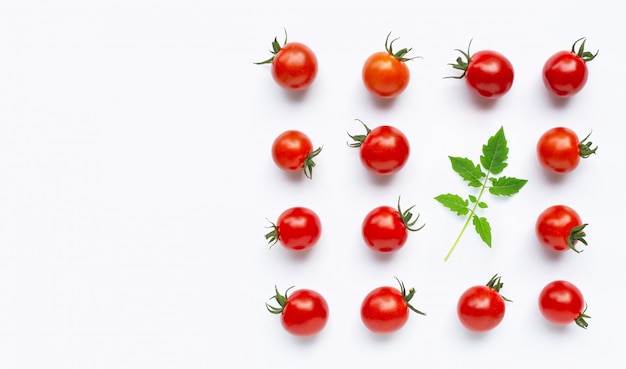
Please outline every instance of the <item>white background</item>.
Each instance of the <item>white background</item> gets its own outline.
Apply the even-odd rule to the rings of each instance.
[[[364,1],[329,5],[286,1],[218,2],[185,0],[37,1],[0,1],[0,368],[135,368],[237,368],[312,368],[337,363],[373,368],[382,365],[440,368],[526,367],[543,363],[582,369],[619,361],[624,330],[622,185],[624,120],[623,21],[616,2],[548,1],[536,2],[481,1]],[[529,179],[527,186],[511,199],[485,198],[491,207],[483,213],[493,226],[493,249],[488,249],[470,227],[448,263],[442,260],[464,222],[432,198],[441,193],[471,193],[449,166],[448,154],[478,160],[481,145],[503,125],[510,147],[508,175]],[[496,102],[474,99],[462,81],[441,78],[455,72],[448,66],[473,37],[472,51],[496,49],[511,59],[516,73],[512,91]],[[392,178],[373,178],[360,164],[357,151],[346,146],[347,132],[362,133],[357,117],[371,126],[391,123],[405,132],[413,146],[408,165]],[[331,306],[329,324],[319,336],[305,340],[288,335],[264,306],[276,286],[317,289]],[[395,204],[400,195],[405,206],[415,204],[425,225],[397,254],[382,258],[369,252],[360,237],[360,223],[371,207]],[[428,316],[412,315],[405,328],[391,336],[375,336],[365,329],[359,318],[360,301],[373,287],[395,284],[394,275],[418,291],[412,302]],[[395,47],[412,47],[411,83],[395,101],[381,102],[368,95],[360,79],[361,65],[370,53],[381,50],[388,32],[399,38]],[[270,42],[286,28],[290,40],[307,43],[319,57],[319,77],[305,94],[288,94],[271,79],[269,67],[252,64],[269,57]],[[600,49],[583,92],[566,102],[549,97],[540,79],[543,62],[554,52],[569,48],[578,37],[587,37],[589,51]],[[565,124],[583,137],[590,132],[599,152],[566,177],[548,176],[537,164],[534,144],[545,129]],[[456,300],[467,287],[486,283],[495,272],[502,276],[504,295],[512,300],[501,325],[485,335],[469,334],[456,319]],[[543,209],[558,202],[574,207],[588,224],[586,252],[555,256],[543,251],[534,237],[534,220]],[[286,208],[297,205],[312,207],[321,217],[324,235],[312,253],[296,256],[277,246],[268,251],[264,228]],[[589,305],[589,329],[551,326],[539,315],[536,300],[541,288],[553,279],[567,279],[579,286]],[[272,163],[269,149],[274,138],[287,128],[303,130],[321,150],[312,180],[283,173]]]

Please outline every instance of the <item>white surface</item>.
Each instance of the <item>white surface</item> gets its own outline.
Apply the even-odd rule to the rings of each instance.
[[[540,362],[583,369],[620,360],[619,338],[626,329],[623,317],[624,247],[620,244],[624,121],[623,24],[620,13],[603,2],[542,1],[539,6],[500,1],[380,2],[303,6],[287,1],[213,3],[204,1],[85,1],[0,1],[0,368],[197,368],[218,367],[289,368],[315,368],[334,362],[372,367],[385,364],[438,368],[527,367]],[[449,261],[442,260],[464,221],[432,199],[441,192],[470,193],[450,167],[447,155],[465,156],[477,161],[482,144],[503,124],[510,145],[509,166],[503,174],[530,179],[519,195],[503,200],[486,197],[490,207],[484,214],[493,225],[493,250],[484,246],[470,228]],[[517,72],[512,90],[498,102],[484,103],[472,97],[463,82],[441,78],[454,72],[449,65],[473,37],[472,51],[494,48],[510,58]],[[362,130],[355,117],[372,126],[392,123],[411,139],[412,150],[408,165],[394,177],[381,180],[368,175],[347,143],[347,133]],[[415,204],[426,226],[399,252],[386,259],[374,256],[360,240],[360,222],[369,209],[382,204],[394,205],[399,194],[406,205]],[[276,285],[282,290],[292,285],[316,289],[328,299],[331,318],[325,330],[314,339],[302,340],[288,335],[264,306]],[[424,57],[408,63],[413,77],[407,90],[395,101],[382,103],[368,96],[360,80],[361,64],[370,53],[380,50],[389,31],[399,38],[396,47],[413,47],[411,54]],[[394,275],[418,290],[413,304],[429,316],[412,315],[406,327],[392,336],[376,337],[364,328],[358,314],[362,297],[376,286],[395,283]],[[317,54],[321,70],[310,91],[293,96],[280,89],[271,78],[269,67],[252,64],[267,57],[272,39],[286,28],[290,39],[307,43]],[[546,58],[585,35],[590,50],[600,49],[585,90],[567,102],[554,102],[543,88],[539,74]],[[538,136],[555,125],[568,125],[583,137],[590,131],[600,150],[574,173],[560,179],[545,175],[537,164],[534,151]],[[456,300],[467,286],[485,283],[495,273],[502,275],[504,295],[513,300],[501,325],[486,335],[473,335],[463,329],[455,315]],[[556,202],[573,206],[589,224],[586,252],[555,257],[543,252],[534,237],[534,222],[540,211]],[[307,205],[319,213],[324,229],[319,245],[307,256],[295,256],[277,246],[269,252],[263,237],[268,221],[293,205]],[[571,280],[582,290],[589,305],[589,329],[552,327],[543,320],[536,307],[537,294],[547,282],[559,278]],[[312,180],[285,175],[272,164],[269,148],[276,134],[290,128],[304,130],[322,150]]]

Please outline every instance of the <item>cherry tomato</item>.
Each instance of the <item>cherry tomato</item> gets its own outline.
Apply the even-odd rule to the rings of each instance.
[[[574,43],[570,51],[560,51],[551,56],[545,63],[543,67],[543,80],[545,85],[549,92],[556,96],[565,98],[570,97],[580,92],[587,82],[588,76],[588,68],[586,63],[593,60],[597,56],[598,52],[594,54],[584,50],[586,39],[582,37]],[[576,45],[581,42],[579,49],[576,51]]]
[[[503,55],[497,51],[489,50],[485,50],[479,51],[470,56],[470,49],[469,46],[467,52],[457,49],[463,56],[456,59],[456,63],[449,63],[453,68],[463,71],[462,75],[447,78],[465,79],[469,88],[480,96],[489,99],[494,99],[499,98],[505,94],[511,89],[514,78],[514,70],[510,61]]]
[[[384,125],[370,130],[362,121],[366,131],[366,135],[348,135],[355,141],[348,146],[356,148],[360,148],[360,158],[363,165],[371,172],[381,175],[390,175],[396,173],[405,165],[408,160],[410,152],[410,146],[407,137],[398,129],[392,126]]]
[[[285,41],[281,46],[276,37],[272,43],[272,57],[262,62],[254,63],[257,64],[271,64],[271,70],[273,78],[278,85],[287,90],[302,90],[308,88],[314,81],[317,75],[318,69],[318,63],[316,55],[307,45],[297,42],[291,42],[287,43],[287,36],[285,31]]]
[[[589,135],[580,142],[575,132],[568,128],[562,127],[555,127],[545,132],[538,141],[537,146],[537,154],[539,162],[542,166],[552,172],[559,174],[564,174],[573,171],[579,164],[581,158],[587,158],[596,152],[597,148],[591,148],[592,143],[587,141]]]
[[[413,227],[419,218],[419,213],[414,220],[411,210],[414,206],[404,211],[400,209],[400,202],[398,201],[397,208],[386,206],[380,206],[373,209],[367,214],[362,224],[362,235],[366,245],[377,252],[386,253],[397,251],[404,246],[408,237],[408,231],[417,231],[423,228],[423,225],[417,228]]]
[[[422,315],[426,314],[414,308],[409,302],[413,297],[415,293],[414,287],[407,292],[402,282],[398,280],[400,287],[400,291],[396,288],[388,286],[378,287],[367,294],[362,303],[361,308],[361,318],[363,323],[370,331],[380,334],[385,334],[395,332],[404,326],[408,320],[410,310]]]
[[[291,286],[282,296],[276,287],[275,290],[275,295],[271,297],[280,305],[278,307],[266,304],[267,309],[272,313],[281,315],[281,324],[286,331],[297,336],[310,336],[318,334],[326,325],[329,317],[329,310],[327,302],[321,294],[313,290],[307,289],[302,289],[294,291],[291,295],[288,295]]]
[[[380,98],[387,99],[394,98],[404,91],[408,85],[410,80],[410,72],[405,62],[415,58],[407,58],[406,55],[411,49],[404,48],[394,53],[393,48],[393,44],[397,38],[389,42],[389,33],[385,42],[385,51],[381,51],[374,53],[367,58],[362,69],[362,79],[367,90],[374,95]]]
[[[280,242],[285,248],[294,251],[304,251],[313,247],[317,242],[321,236],[321,223],[319,218],[316,213],[309,209],[304,207],[294,207],[284,211],[279,217],[276,223],[271,223],[272,230],[264,236],[272,247],[276,242]]]
[[[587,224],[583,224],[580,217],[576,211],[570,207],[563,205],[554,205],[544,210],[539,216],[536,222],[536,235],[540,243],[548,249],[553,251],[562,252],[570,249],[578,253],[582,251],[575,248],[578,241],[586,245],[588,244],[584,238],[587,234],[583,231]]]
[[[312,173],[315,163],[313,160],[321,151],[321,147],[313,151],[313,146],[311,141],[307,135],[302,132],[295,130],[289,130],[280,134],[274,141],[272,147],[272,156],[275,163],[278,167],[286,171],[292,172],[302,170],[308,178],[312,178]]]
[[[573,284],[567,281],[561,280],[557,280],[547,284],[542,290],[539,295],[538,303],[540,311],[545,318],[552,323],[560,325],[566,325],[574,322],[579,326],[583,328],[587,328],[588,324],[585,319],[590,318],[586,313],[586,304],[580,290]]]
[[[499,292],[503,285],[499,276],[495,275],[486,285],[480,285],[471,287],[464,292],[458,300],[457,309],[457,314],[460,321],[464,327],[471,331],[478,332],[486,332],[498,326],[503,319],[505,314],[505,299]]]

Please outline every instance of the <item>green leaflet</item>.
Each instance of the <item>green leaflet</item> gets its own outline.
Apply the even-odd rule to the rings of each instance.
[[[470,187],[477,188],[478,195],[470,194],[466,197],[449,193],[436,196],[435,200],[458,215],[466,217],[466,221],[444,260],[448,259],[459,242],[471,219],[476,232],[487,246],[492,247],[492,229],[488,220],[484,217],[478,215],[477,210],[488,209],[488,204],[481,200],[486,191],[495,196],[510,196],[519,192],[527,182],[527,180],[504,176],[496,177],[508,166],[506,162],[509,152],[503,126],[493,136],[489,138],[487,144],[482,146],[482,154],[480,158],[480,165],[467,158],[449,156],[452,168]]]

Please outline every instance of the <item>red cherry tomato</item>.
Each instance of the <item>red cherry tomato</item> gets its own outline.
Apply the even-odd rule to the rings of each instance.
[[[549,92],[556,96],[565,98],[570,97],[580,92],[587,82],[588,76],[588,71],[587,62],[591,61],[596,57],[598,52],[594,54],[584,50],[586,39],[582,38],[574,43],[570,51],[560,51],[551,56],[545,63],[543,69],[543,80],[545,85]],[[582,41],[577,52],[575,49],[577,44]]]
[[[283,170],[291,172],[302,170],[308,178],[312,178],[312,171],[315,164],[313,160],[321,151],[321,147],[313,151],[313,146],[311,141],[307,135],[297,130],[289,130],[280,134],[274,141],[272,147],[272,157],[276,165]]]
[[[318,63],[317,58],[313,51],[305,44],[297,42],[293,42],[287,43],[287,36],[285,32],[285,40],[282,46],[279,44],[276,37],[272,43],[272,57],[262,62],[255,63],[258,64],[272,64],[271,70],[273,78],[278,85],[287,90],[302,90],[308,88],[314,81],[317,75],[318,67]]]
[[[400,291],[396,288],[388,286],[378,287],[367,294],[362,303],[361,308],[361,319],[365,326],[371,331],[378,334],[386,334],[394,332],[398,330],[404,326],[408,320],[410,310],[422,315],[426,315],[413,307],[409,302],[413,297],[415,293],[414,287],[407,292],[403,283],[398,280],[400,284]]]
[[[272,314],[281,314],[281,324],[286,331],[297,336],[310,336],[318,334],[326,325],[329,317],[329,310],[327,302],[321,294],[313,290],[307,289],[302,289],[294,291],[291,295],[288,295],[291,286],[282,296],[276,287],[275,291],[275,295],[271,297],[280,305],[277,307],[265,303],[267,308]]]
[[[276,223],[271,225],[272,230],[264,236],[271,246],[279,242],[287,249],[294,251],[304,251],[313,247],[317,242],[321,236],[321,223],[319,218],[316,213],[309,209],[304,207],[294,207],[284,211],[279,217]]]
[[[402,169],[408,160],[410,152],[410,146],[407,137],[398,129],[392,126],[384,125],[370,130],[365,124],[361,122],[366,129],[366,135],[348,135],[355,141],[349,145],[352,147],[360,148],[360,158],[363,165],[370,171],[376,174],[383,175],[390,175],[395,173]]]
[[[453,68],[464,71],[462,75],[448,78],[465,79],[469,88],[480,96],[489,99],[495,99],[499,98],[505,94],[511,89],[514,78],[514,70],[510,61],[503,55],[497,51],[489,50],[485,50],[479,51],[470,56],[470,50],[469,46],[467,52],[457,49],[462,55],[462,57],[458,57],[455,63],[449,63]]]
[[[389,41],[389,33],[385,43],[385,51],[376,52],[367,58],[362,69],[362,79],[367,90],[374,95],[380,98],[388,99],[396,97],[405,90],[409,83],[410,79],[410,72],[405,62],[415,58],[406,58],[406,55],[411,49],[404,48],[394,53],[393,48],[393,44],[397,39]]]
[[[414,206],[402,212],[399,202],[397,208],[386,206],[380,206],[373,209],[367,214],[362,224],[362,235],[366,245],[376,252],[387,253],[396,251],[403,247],[408,237],[408,231],[417,231],[424,227],[424,224],[418,228],[413,228],[419,217],[419,213],[414,220],[411,210]]]
[[[478,332],[485,332],[494,328],[500,324],[504,317],[505,313],[505,299],[501,296],[499,292],[503,285],[499,276],[495,275],[486,285],[480,285],[471,287],[464,292],[459,299],[457,305],[457,314],[460,321],[464,327],[471,331]]]
[[[581,219],[577,212],[570,207],[563,205],[554,205],[544,210],[539,216],[536,222],[536,235],[540,243],[546,248],[553,251],[562,252],[570,249],[578,253],[582,251],[575,248],[578,241],[586,245],[584,228],[588,225],[582,223]]]
[[[591,148],[592,142],[586,142],[589,135],[580,142],[575,132],[568,128],[560,127],[555,127],[545,132],[538,141],[537,146],[537,154],[540,164],[545,168],[552,172],[559,174],[564,174],[573,171],[579,164],[581,158],[588,158],[591,154],[595,154],[597,148]]]
[[[567,281],[561,280],[557,280],[547,284],[542,290],[539,295],[538,303],[541,314],[550,322],[559,325],[566,325],[574,322],[579,326],[583,328],[587,328],[588,324],[585,319],[590,318],[586,313],[586,303],[580,290],[573,284]]]

